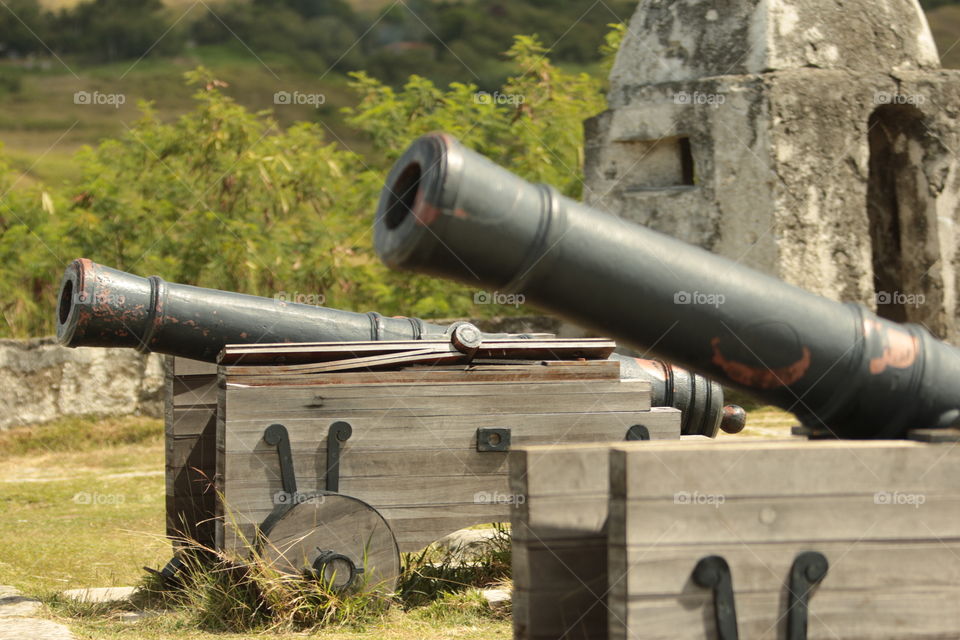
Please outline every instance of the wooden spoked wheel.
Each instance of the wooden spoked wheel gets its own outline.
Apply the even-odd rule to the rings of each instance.
[[[359,499],[336,493],[295,494],[293,502],[288,509],[274,514],[261,527],[261,556],[278,571],[314,577],[337,591],[384,592],[394,591],[400,570],[400,557],[395,537],[389,525],[376,509]]]

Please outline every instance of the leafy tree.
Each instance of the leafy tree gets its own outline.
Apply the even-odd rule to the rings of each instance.
[[[180,51],[185,43],[180,29],[170,27],[166,9],[162,0],[143,0],[137,3],[131,3],[126,0],[92,0],[63,11],[54,20],[55,37],[53,41],[60,50],[98,61],[113,61],[140,57],[149,54],[172,54]]]
[[[37,0],[6,0],[4,6],[0,6],[0,55],[23,55],[46,52],[43,42],[47,41],[50,37],[50,15],[43,11]]]
[[[471,316],[518,312],[510,307],[473,306],[473,292],[453,283],[386,270],[372,250],[372,220],[387,167],[412,140],[429,131],[441,128],[528,179],[553,184],[572,197],[581,191],[582,119],[604,108],[600,82],[584,74],[567,73],[552,66],[537,38],[522,36],[507,53],[515,72],[493,99],[470,84],[454,84],[443,90],[422,77],[414,76],[398,91],[367,75],[355,74],[353,84],[361,99],[348,113],[349,121],[370,136],[375,150],[367,160],[326,140],[322,124],[302,123],[281,130],[268,112],[251,113],[221,92],[223,84],[202,67],[187,76],[196,87],[196,108],[172,122],[163,122],[149,104],[142,104],[143,118],[125,134],[78,155],[83,177],[59,192],[47,192],[43,187],[13,188],[11,171],[0,166],[0,337],[51,333],[60,273],[69,260],[81,256],[141,275],[157,273],[170,280],[270,296],[299,296],[340,308],[429,317]]]
[[[581,172],[583,141],[582,120],[605,109],[601,81],[584,73],[570,73],[553,66],[546,55],[547,51],[535,36],[518,36],[508,54],[516,73],[496,93],[480,92],[475,84],[452,83],[445,91],[424,77],[413,76],[399,92],[362,72],[353,74],[352,87],[360,93],[361,100],[357,107],[347,108],[348,123],[368,133],[385,162],[394,160],[416,137],[435,130],[448,131],[476,150],[494,159],[526,179],[555,185],[568,195],[578,197],[583,189]]]

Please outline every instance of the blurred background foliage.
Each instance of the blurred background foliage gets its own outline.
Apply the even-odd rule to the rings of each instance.
[[[377,11],[364,10],[345,0],[209,0],[213,10],[204,10],[205,3],[165,2],[161,0],[92,0],[76,3],[35,0],[5,0],[10,9],[0,22],[0,52],[20,57],[54,53],[92,64],[139,58],[149,51],[150,56],[170,56],[206,46],[224,46],[241,55],[253,51],[258,56],[283,56],[305,68],[319,73],[361,71],[395,86],[403,83],[414,72],[443,85],[464,79],[490,91],[500,85],[510,73],[510,62],[504,55],[519,27],[537,33],[550,47],[555,62],[588,65],[598,60],[598,43],[602,41],[608,23],[628,20],[636,3],[631,0],[573,0],[451,1],[411,0],[387,3]]]
[[[268,110],[253,112],[223,92],[227,85],[210,70],[202,67],[185,75],[194,90],[195,107],[171,121],[162,120],[148,102],[141,105],[142,116],[120,135],[78,152],[75,160],[79,175],[56,188],[41,184],[13,188],[14,173],[4,169],[0,207],[0,314],[0,335],[18,337],[52,332],[56,290],[63,265],[78,256],[143,275],[158,273],[168,280],[270,296],[312,300],[340,308],[432,317],[480,316],[519,310],[474,303],[474,290],[440,280],[390,272],[377,259],[372,248],[372,219],[386,170],[408,143],[429,130],[448,130],[529,179],[551,182],[573,197],[579,195],[583,115],[603,109],[602,82],[586,74],[555,68],[537,37],[518,36],[506,56],[513,73],[499,90],[502,95],[523,96],[511,104],[492,100],[474,84],[454,83],[443,89],[427,78],[413,76],[397,90],[365,73],[354,73],[349,86],[360,97],[346,114],[348,124],[369,137],[372,151],[364,157],[331,141],[322,125],[308,121],[281,128]]]
[[[394,159],[417,135],[444,129],[527,179],[554,184],[573,198],[581,196],[582,120],[605,109],[605,77],[636,0],[461,0],[140,0],[5,0],[0,7],[0,303],[0,338],[50,334],[59,275],[71,259],[82,256],[143,275],[270,296],[284,294],[347,309],[435,317],[498,315],[532,310],[474,304],[472,289],[385,270],[372,251],[371,222],[384,175]],[[946,67],[960,65],[960,0],[923,0]],[[124,96],[123,105],[77,105],[77,91]],[[278,90],[323,96],[317,104],[277,104]]]

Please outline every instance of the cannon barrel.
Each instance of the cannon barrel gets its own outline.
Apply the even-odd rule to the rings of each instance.
[[[157,276],[141,277],[78,258],[67,267],[61,285],[57,310],[57,339],[64,346],[126,347],[213,362],[226,344],[382,340],[413,340],[442,336],[446,328],[417,319],[385,317],[377,313],[357,313],[286,301],[167,282]]]
[[[375,245],[387,266],[427,273],[503,293],[522,293],[527,301],[733,387],[747,391],[759,399],[794,412],[806,426],[844,438],[900,438],[910,429],[952,427],[960,414],[960,350],[934,339],[924,328],[886,321],[859,305],[834,302],[665,235],[596,210],[562,196],[549,186],[531,184],[465,147],[444,133],[420,137],[399,159],[389,175],[376,214]]]
[[[428,339],[446,336],[449,328],[414,318],[385,317],[377,313],[358,313],[167,282],[157,276],[144,278],[79,258],[68,265],[61,283],[56,314],[58,342],[66,346],[124,347],[213,362],[226,344]],[[620,362],[622,379],[644,379],[652,384],[654,406],[673,406],[683,411],[683,433],[715,436],[719,427],[734,433],[744,426],[742,409],[725,407],[720,385],[663,362],[630,358],[616,354],[611,357]],[[508,335],[485,333],[481,337],[489,339]]]

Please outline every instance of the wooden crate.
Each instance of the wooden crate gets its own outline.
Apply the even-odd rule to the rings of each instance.
[[[267,425],[281,423],[289,432],[299,490],[325,490],[326,456],[330,425],[343,420],[352,426],[352,437],[340,445],[339,492],[365,500],[378,509],[392,526],[402,551],[416,550],[450,532],[474,524],[507,520],[512,500],[507,473],[507,452],[477,451],[478,428],[509,428],[512,446],[624,440],[631,425],[643,424],[653,437],[679,437],[679,414],[674,410],[651,411],[648,383],[620,381],[617,369],[604,362],[548,366],[538,364],[486,365],[442,371],[436,368],[390,372],[337,373],[314,375],[307,379],[298,373],[263,375],[247,367],[235,376],[230,367],[222,367],[218,427],[217,488],[223,496],[216,515],[225,522],[217,537],[218,545],[231,550],[243,544],[272,510],[281,488],[277,452],[262,439]]]
[[[809,639],[865,639],[960,638],[960,452],[956,445],[901,442],[802,441],[767,443],[718,443],[704,446],[661,442],[613,446],[610,459],[609,570],[609,638],[614,639],[699,639],[716,637],[712,593],[694,584],[690,576],[699,559],[713,555],[722,556],[730,566],[741,639],[785,638],[788,575],[796,555],[809,550],[824,554],[830,568],[810,599]]]
[[[392,359],[403,344],[355,343],[342,349],[334,345],[251,345],[226,349],[222,367],[178,358],[167,358],[167,517],[170,536],[187,535],[213,547],[232,549],[252,540],[255,528],[271,512],[282,490],[277,449],[263,441],[264,430],[273,423],[284,424],[289,434],[299,491],[326,490],[327,446],[331,424],[346,420],[353,428],[352,436],[341,445],[338,491],[372,503],[390,521],[402,550],[415,550],[449,532],[473,524],[507,520],[511,501],[505,451],[477,451],[478,428],[510,428],[512,449],[520,445],[622,441],[631,427],[642,424],[653,438],[679,438],[679,411],[650,407],[650,389],[646,383],[620,381],[618,363],[605,359],[613,343],[599,341],[486,343],[488,357],[468,365],[448,363],[444,344],[415,346],[440,350],[441,360],[383,370],[337,371],[330,352]],[[553,355],[560,348],[575,356],[567,360],[517,359]]]
[[[609,461],[611,446],[608,442],[526,447],[510,453],[510,483],[512,494],[526,497],[511,506],[514,639],[519,640],[559,640],[566,637],[584,640],[605,640],[608,636],[608,612],[607,527],[609,496]],[[680,412],[672,409],[652,409],[679,421]],[[703,436],[683,436],[681,440],[697,442],[713,441]]]
[[[209,363],[167,356],[165,360],[165,462],[167,533],[175,542],[185,537],[195,540],[206,546],[215,545],[215,495],[213,481],[216,471],[217,366]]]

